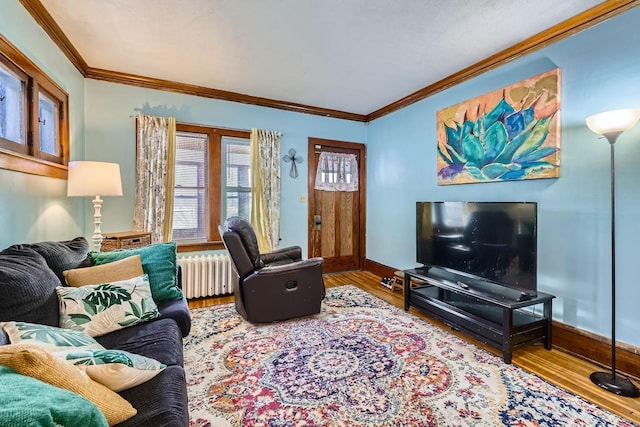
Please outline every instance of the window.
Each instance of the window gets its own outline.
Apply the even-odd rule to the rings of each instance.
[[[0,146],[9,149],[19,152],[27,153],[26,128],[27,123],[26,119],[27,113],[27,76],[11,65],[0,60]]]
[[[217,227],[226,217],[234,215],[249,216],[251,199],[250,170],[249,132],[183,124],[177,123],[176,128],[176,158],[172,240],[178,242],[180,250],[197,250],[221,248]]]
[[[208,241],[207,215],[208,211],[207,207],[208,203],[207,190],[209,185],[208,166],[208,134],[177,132],[176,139],[176,160],[173,217],[173,241],[187,240],[198,241]]]
[[[59,106],[57,101],[54,97],[50,96],[43,91],[40,91],[38,100],[39,110],[38,118],[39,126],[39,135],[40,151],[54,156],[61,156],[59,140],[59,122],[56,117],[59,117]]]
[[[66,166],[68,162],[68,95],[18,50],[0,35],[0,164],[5,168],[30,173],[61,178],[67,178]]]
[[[240,138],[230,137],[222,137],[223,154],[222,163],[223,178],[222,187],[222,206],[223,218],[227,218],[231,216],[240,216],[249,219],[251,211],[251,188],[250,151],[249,140]]]

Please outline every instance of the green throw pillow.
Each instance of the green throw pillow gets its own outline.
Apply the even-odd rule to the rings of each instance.
[[[0,426],[11,426],[102,427],[108,426],[107,420],[97,406],[87,399],[73,392],[53,386],[36,379],[16,373],[13,369],[5,366],[0,366],[0,418]]]
[[[56,356],[64,359],[86,372],[91,379],[104,385],[110,389],[117,392],[139,385],[151,379],[167,367],[156,360],[139,355],[120,350],[73,350],[66,352],[56,352]]]
[[[56,291],[59,299],[60,327],[81,331],[92,337],[98,336],[157,318],[160,314],[152,297],[147,273],[143,275],[130,279],[103,284],[77,287],[57,287]]]
[[[11,321],[0,323],[12,344],[33,344],[53,352],[60,351],[83,349],[105,349],[97,341],[83,332],[44,325],[21,322]]]
[[[89,255],[95,265],[100,265],[123,259],[135,255],[140,255],[141,257],[143,271],[149,275],[150,284],[153,297],[156,303],[172,300],[176,300],[184,298],[182,292],[177,285],[176,278],[178,265],[177,260],[176,245],[174,242],[157,244],[135,249],[120,250],[108,252],[90,252]]]

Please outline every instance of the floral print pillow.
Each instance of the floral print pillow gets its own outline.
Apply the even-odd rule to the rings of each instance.
[[[91,379],[104,385],[110,389],[117,392],[139,385],[151,379],[167,367],[156,360],[139,355],[120,350],[94,349],[86,350],[73,350],[55,353],[56,356],[64,359],[84,371]]]
[[[60,308],[60,327],[80,331],[92,337],[98,336],[159,317],[160,315],[151,293],[148,275],[145,274],[135,278],[97,285],[90,285],[78,287],[57,287],[56,291],[58,296]]]

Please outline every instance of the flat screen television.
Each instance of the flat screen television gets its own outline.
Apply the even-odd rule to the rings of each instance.
[[[537,204],[533,202],[416,202],[416,234],[417,262],[428,268],[433,267],[474,279],[489,281],[535,296],[537,292]]]

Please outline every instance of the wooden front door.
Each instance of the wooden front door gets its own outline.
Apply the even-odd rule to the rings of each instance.
[[[309,213],[308,224],[309,234],[309,257],[320,257],[324,258],[323,272],[331,272],[355,270],[362,270],[365,254],[365,180],[366,176],[365,153],[365,148],[363,144],[314,138],[309,138],[308,154],[309,162],[308,166],[309,172]],[[319,156],[322,151],[355,154],[358,163],[359,179],[359,189],[354,192],[318,190],[314,189]]]

